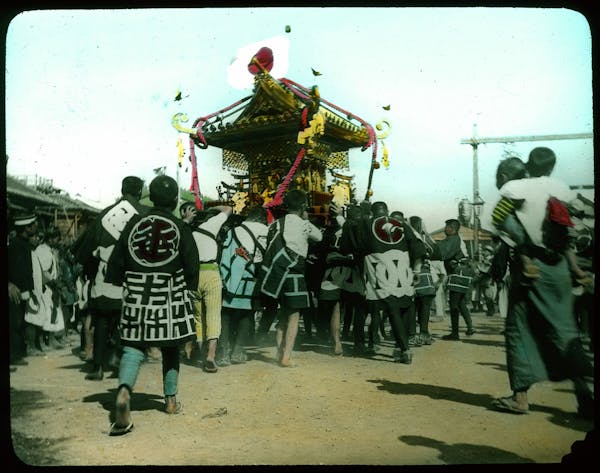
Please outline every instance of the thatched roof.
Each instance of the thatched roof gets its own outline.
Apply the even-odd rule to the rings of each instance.
[[[67,210],[79,210],[90,213],[94,214],[98,214],[101,210],[91,206],[88,204],[80,200],[72,198],[68,195],[62,194],[54,194],[49,196],[55,203],[59,208]]]
[[[56,205],[54,201],[47,195],[38,191],[34,188],[15,178],[7,175],[6,178],[6,193],[8,198],[20,202],[24,200],[29,201],[37,205]]]
[[[92,214],[98,214],[101,210],[91,206],[77,199],[72,198],[67,194],[62,193],[50,194],[43,193],[14,177],[6,175],[6,194],[11,206],[21,208],[52,209],[56,208],[68,211],[80,211]]]

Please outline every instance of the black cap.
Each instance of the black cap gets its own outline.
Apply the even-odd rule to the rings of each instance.
[[[138,177],[134,176],[127,176],[122,180],[122,184],[121,191],[122,195],[129,194],[134,196],[141,195],[143,186],[143,180]]]
[[[160,206],[175,207],[177,202],[178,192],[178,187],[176,181],[172,178],[166,175],[161,175],[154,178],[149,185],[149,198],[155,205]]]

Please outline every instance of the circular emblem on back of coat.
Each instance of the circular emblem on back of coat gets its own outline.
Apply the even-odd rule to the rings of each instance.
[[[180,235],[179,229],[174,222],[166,218],[156,215],[148,215],[139,220],[132,229],[128,239],[128,243],[129,251],[133,259],[139,264],[143,266],[152,267],[162,266],[172,261],[178,254]]]
[[[382,216],[375,219],[372,224],[372,233],[379,242],[386,244],[395,244],[400,242],[404,237],[404,232],[401,222],[393,218],[385,216]]]

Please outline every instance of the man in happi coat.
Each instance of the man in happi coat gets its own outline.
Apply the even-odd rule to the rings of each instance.
[[[254,297],[256,281],[265,250],[268,230],[266,209],[262,207],[253,207],[244,222],[228,231],[222,245],[222,252],[219,266],[223,283],[223,293],[221,317],[221,336],[218,342],[217,351],[218,357],[217,362],[220,367],[232,363],[243,363],[248,359],[244,348],[248,343],[248,335],[254,332],[254,314],[257,304]]]
[[[414,292],[414,276],[420,271],[422,259],[425,253],[425,246],[415,235],[409,225],[388,216],[388,208],[385,202],[379,201],[371,206],[373,216],[369,222],[369,231],[364,233],[364,241],[360,244],[365,251],[364,266],[366,289],[366,298],[371,316],[376,318],[380,311],[386,311],[389,315],[392,331],[397,347],[394,351],[394,361],[406,364],[412,363],[412,353],[408,344],[408,317],[413,316]]]
[[[171,213],[177,206],[178,190],[176,181],[169,176],[159,175],[149,184],[150,198],[154,205],[147,214],[134,216],[125,227],[109,261],[106,280],[123,288],[123,308],[120,323],[120,334],[123,351],[119,368],[119,384],[116,402],[116,419],[110,430],[110,435],[119,435],[129,432],[133,427],[129,410],[129,400],[148,347],[160,347],[162,354],[163,388],[165,399],[165,413],[172,414],[179,412],[181,405],[176,400],[180,362],[179,357],[179,347],[187,341],[195,339],[195,323],[192,297],[198,286],[198,253],[190,227]]]
[[[460,287],[451,283],[453,274],[458,275],[465,266],[458,263],[465,260],[467,254],[467,250],[463,240],[459,235],[460,223],[458,219],[448,219],[445,222],[444,234],[445,232],[445,239],[438,241],[435,246],[431,258],[433,260],[442,260],[448,276],[448,285],[449,303],[451,323],[451,333],[442,336],[442,340],[447,340],[456,341],[460,340],[459,329],[459,316],[461,314],[467,326],[466,335],[470,336],[475,333],[470,312],[466,304],[468,292],[468,287]]]
[[[105,280],[108,261],[124,227],[133,216],[145,211],[146,207],[139,203],[143,186],[143,182],[140,178],[133,176],[123,178],[121,191],[122,197],[115,203],[102,211],[81,241],[74,247],[74,254],[79,263],[85,267],[91,280],[91,287],[89,304],[94,330],[93,356],[94,360],[94,366],[92,371],[85,376],[87,380],[102,380],[104,368],[107,362],[110,341],[115,342],[116,326],[120,316],[122,301],[122,288],[110,283]]]

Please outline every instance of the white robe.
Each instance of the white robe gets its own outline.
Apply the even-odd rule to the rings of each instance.
[[[39,258],[39,252],[32,251],[33,290],[31,292],[31,297],[28,299],[25,314],[25,321],[29,323],[40,327],[44,326],[46,317],[49,313],[46,306],[46,300],[43,296],[44,288],[42,278],[42,269],[41,262]]]
[[[52,250],[47,244],[42,243],[34,250],[33,254],[39,262],[41,270],[42,289],[41,292],[40,311],[44,312],[39,316],[44,318],[42,327],[44,331],[53,332],[64,330],[64,321],[60,301],[60,297],[56,307],[54,306],[52,290],[47,286],[47,282],[54,281],[58,278],[58,262],[57,257]],[[57,312],[55,322],[51,323],[52,312],[55,308]],[[35,281],[34,283],[34,292],[35,290]]]

